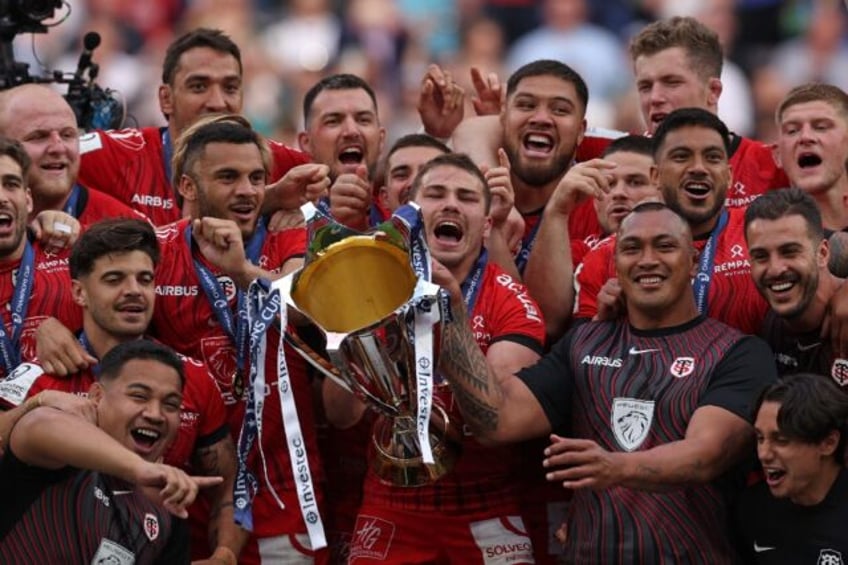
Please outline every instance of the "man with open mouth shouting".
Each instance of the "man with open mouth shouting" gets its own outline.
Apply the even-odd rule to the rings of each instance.
[[[848,497],[848,474],[844,467],[848,396],[821,375],[802,373],[788,377],[766,389],[755,404],[757,452],[766,480],[751,487],[743,494],[738,515],[737,527],[741,533],[738,549],[745,562],[754,564],[843,563],[848,553],[848,539],[844,527]]]
[[[59,410],[36,407],[19,420],[11,432],[8,448],[0,464],[3,506],[0,512],[0,559],[7,563],[104,562],[125,564],[188,563],[188,544],[185,529],[171,514],[184,519],[200,488],[221,484],[221,477],[191,477],[178,469],[158,462],[180,429],[180,409],[185,380],[182,361],[167,347],[145,340],[133,340],[117,346],[103,357],[97,381],[91,386],[90,397],[96,406],[96,423]]]

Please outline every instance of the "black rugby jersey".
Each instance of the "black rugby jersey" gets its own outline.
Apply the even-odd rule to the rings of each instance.
[[[716,405],[750,421],[751,406],[762,388],[777,377],[768,347],[758,338],[745,335],[716,320],[699,317],[683,325],[654,331],[638,331],[624,321],[584,323],[570,331],[539,364],[519,374],[542,405],[555,432],[569,431],[571,437],[591,439],[608,451],[626,452],[644,450],[683,439],[692,414],[701,406]],[[734,554],[726,534],[727,514],[723,492],[716,484],[698,484],[658,493],[619,487],[598,491],[583,489],[575,491],[568,522],[567,562],[581,563],[731,563]]]

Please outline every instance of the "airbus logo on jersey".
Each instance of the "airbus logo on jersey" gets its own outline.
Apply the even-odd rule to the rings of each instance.
[[[170,285],[157,285],[155,291],[156,295],[163,296],[188,297],[198,296],[198,287],[195,285],[190,286]]]
[[[130,201],[134,204],[169,210],[173,208],[175,204],[173,199],[169,198],[165,198],[158,196],[143,194],[139,194],[135,193]]]
[[[587,355],[581,360],[581,364],[597,366],[604,366],[616,368],[620,368],[622,366],[623,362],[621,358],[614,358],[603,356],[593,356]]]

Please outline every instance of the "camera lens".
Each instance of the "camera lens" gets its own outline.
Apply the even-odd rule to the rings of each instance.
[[[27,18],[34,21],[41,21],[52,17],[56,9],[60,8],[62,4],[62,0],[17,0],[17,2],[13,2],[15,11]]]

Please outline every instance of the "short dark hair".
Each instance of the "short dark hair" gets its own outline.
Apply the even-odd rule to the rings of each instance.
[[[118,377],[124,366],[132,360],[151,360],[156,361],[175,370],[179,377],[181,390],[185,383],[185,373],[182,360],[176,352],[164,345],[147,339],[142,338],[121,343],[109,350],[99,362],[99,371],[97,375],[98,382],[111,381]]]
[[[848,121],[848,95],[840,88],[833,85],[821,83],[809,83],[794,87],[789,91],[780,103],[776,111],[776,122],[779,126],[784,113],[791,107],[800,104],[812,102],[823,102],[829,105],[836,110],[843,120]]]
[[[701,108],[682,108],[673,111],[662,121],[653,136],[653,152],[655,160],[669,133],[685,127],[696,126],[714,130],[720,135],[727,157],[730,157],[730,134],[728,128],[720,118],[713,113]]]
[[[443,142],[427,134],[421,133],[411,133],[403,136],[397,139],[387,152],[386,157],[386,161],[397,151],[404,148],[413,147],[430,147],[438,150],[445,154],[451,152],[451,149]]]
[[[184,174],[188,174],[193,170],[196,160],[201,157],[207,145],[212,143],[253,144],[257,146],[260,152],[266,174],[271,171],[271,159],[270,152],[266,143],[260,134],[255,131],[248,120],[242,116],[235,114],[212,114],[201,118],[184,130],[175,143],[172,161],[173,178],[176,184]]]
[[[223,31],[217,29],[203,28],[197,28],[184,34],[172,42],[167,49],[163,64],[162,75],[162,84],[171,85],[179,65],[179,60],[185,52],[198,47],[208,47],[215,51],[232,55],[237,60],[240,76],[243,72],[240,49]]]
[[[653,147],[651,138],[641,135],[630,134],[614,139],[606,148],[603,152],[603,157],[620,152],[627,152],[645,155],[653,159]]]
[[[325,90],[341,90],[362,89],[368,94],[374,105],[375,111],[377,110],[377,101],[375,93],[371,86],[362,78],[352,74],[343,73],[328,76],[323,78],[311,87],[304,96],[303,103],[303,111],[304,123],[308,126],[309,119],[313,104],[317,96]]]
[[[627,219],[636,215],[650,212],[667,211],[673,215],[685,229],[690,240],[692,238],[691,229],[687,221],[676,211],[663,202],[652,200],[646,200],[635,205],[630,212],[621,220],[619,227],[619,233],[624,226]]]
[[[0,136],[0,155],[4,155],[9,157],[13,160],[20,166],[22,172],[22,176],[25,186],[27,183],[27,176],[32,162],[26,150],[19,141],[4,136]]]
[[[834,454],[835,460],[841,465],[844,460],[846,437],[846,424],[848,420],[848,394],[827,376],[805,373],[799,373],[794,375],[787,376],[763,390],[754,406],[753,414],[754,420],[764,402],[773,402],[781,404],[777,414],[777,425],[780,433],[789,439],[810,444],[822,442],[834,429],[840,433],[840,439]]]
[[[691,70],[705,80],[712,78],[720,78],[723,64],[723,54],[718,34],[693,17],[676,17],[657,21],[645,26],[632,40],[629,47],[631,58],[633,62],[640,56],[650,56],[674,47],[683,48]]]
[[[153,227],[143,220],[135,219],[104,219],[91,225],[84,231],[78,241],[73,245],[69,260],[69,267],[71,278],[76,279],[91,273],[97,260],[103,256],[115,253],[127,253],[133,251],[142,251],[150,257],[154,265],[158,264],[160,256],[158,241]]]
[[[463,153],[455,153],[451,152],[436,157],[424,164],[419,170],[412,184],[410,191],[409,199],[413,200],[419,189],[421,187],[423,176],[435,168],[442,166],[450,166],[468,172],[477,178],[481,182],[483,189],[483,195],[485,211],[488,215],[491,205],[491,191],[485,178],[479,168],[469,156]]]
[[[431,135],[424,133],[409,133],[398,138],[391,146],[380,164],[382,169],[378,178],[382,178],[384,183],[389,181],[389,160],[397,152],[408,147],[431,147],[443,153],[450,153],[452,149]]]
[[[585,112],[589,99],[589,93],[586,83],[579,73],[569,66],[559,61],[547,59],[539,59],[524,65],[514,72],[509,78],[507,84],[507,97],[511,96],[515,91],[522,80],[529,77],[544,76],[553,76],[573,85],[578,98],[583,103],[583,111]]]
[[[786,216],[797,215],[801,216],[805,221],[809,235],[816,246],[824,237],[821,213],[814,199],[803,190],[795,187],[769,191],[759,197],[749,204],[745,212],[745,230],[747,239],[747,231],[750,223],[758,219],[771,220],[776,220]]]

